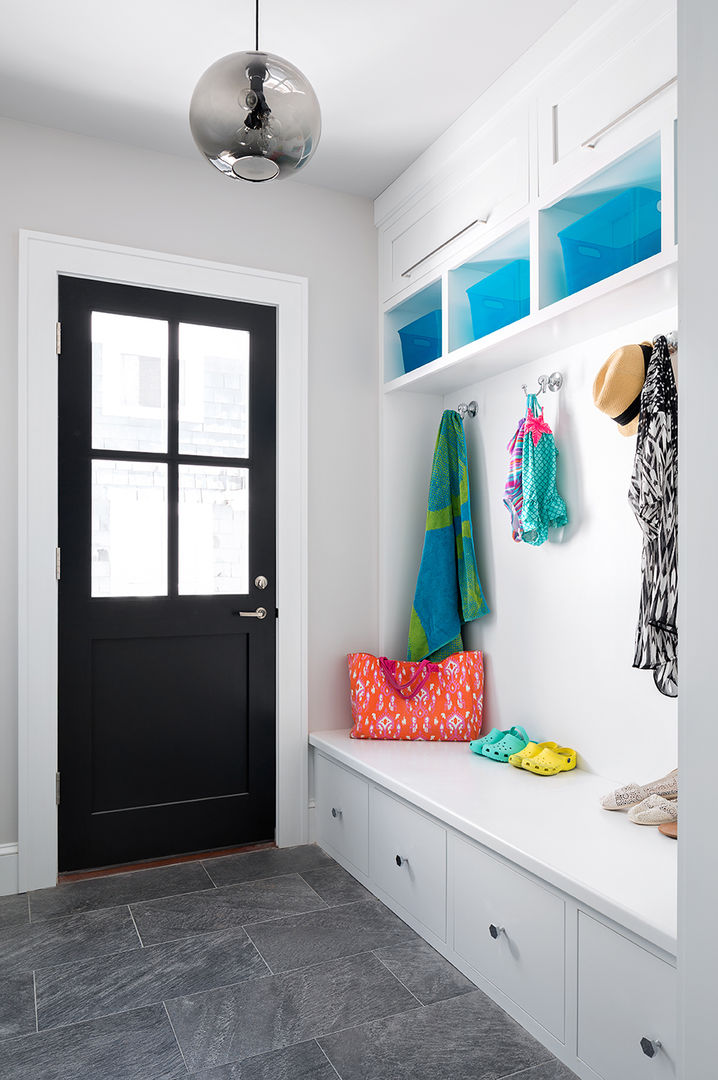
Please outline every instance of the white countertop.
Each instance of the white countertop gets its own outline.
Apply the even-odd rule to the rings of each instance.
[[[632,824],[625,812],[606,812],[599,806],[600,797],[616,786],[613,782],[578,769],[552,777],[543,777],[477,756],[461,743],[398,742],[350,739],[347,730],[311,732],[308,742],[318,751],[352,769],[540,877],[674,956],[677,950],[677,843],[659,833],[657,828]]]

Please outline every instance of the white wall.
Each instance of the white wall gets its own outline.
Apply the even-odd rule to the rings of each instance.
[[[289,181],[264,188],[230,183],[199,159],[195,162],[0,119],[0,504],[4,508],[0,523],[0,844],[17,838],[16,714],[17,400],[17,326],[18,228],[27,228],[306,276],[309,280],[309,637],[309,728],[333,727],[349,721],[344,654],[361,641],[376,641],[376,517],[377,425],[376,254],[371,202],[367,200]]]
[[[477,419],[464,421],[470,463],[473,517],[480,578],[492,613],[468,626],[466,646],[483,649],[486,655],[486,728],[522,724],[531,736],[575,747],[585,768],[624,783],[630,780],[648,781],[676,766],[677,745],[676,702],[657,692],[651,672],[632,669],[640,590],[641,532],[626,498],[637,439],[620,436],[614,423],[592,404],[592,386],[597,371],[616,347],[677,328],[674,309],[473,386],[444,400],[445,409],[475,397],[480,405]],[[565,380],[561,391],[540,396],[546,420],[553,429],[559,450],[558,488],[567,505],[569,524],[562,530],[551,530],[548,542],[537,548],[512,541],[508,513],[502,501],[508,466],[507,444],[526,405],[521,383],[534,392],[539,375],[562,371]]]
[[[485,729],[521,724],[535,740],[554,740],[579,750],[581,766],[619,782],[648,781],[675,767],[677,751],[677,703],[658,694],[651,673],[631,668],[640,592],[641,534],[627,498],[636,439],[621,437],[614,423],[592,405],[592,385],[598,369],[616,347],[675,329],[676,311],[672,310],[473,385],[445,398],[397,392],[386,399],[385,438],[394,457],[402,445],[415,471],[396,469],[395,483],[386,486],[383,511],[386,522],[401,518],[399,544],[390,524],[385,544],[386,572],[382,571],[385,648],[394,655],[405,656],[409,616],[422,545],[432,453],[442,410],[476,398],[479,406],[477,418],[464,420],[469,459],[474,536],[481,582],[491,613],[466,627],[465,645],[485,652]],[[540,397],[559,446],[559,490],[567,504],[570,524],[538,548],[512,541],[509,514],[502,502],[509,460],[506,447],[526,406],[521,384],[537,389],[539,376],[556,370],[564,373],[563,389]]]

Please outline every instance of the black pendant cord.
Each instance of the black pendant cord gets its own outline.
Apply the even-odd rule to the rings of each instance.
[[[259,52],[259,0],[256,0],[255,28],[255,51]]]

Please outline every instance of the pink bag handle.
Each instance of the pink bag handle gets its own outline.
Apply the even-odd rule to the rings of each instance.
[[[383,674],[390,687],[407,701],[419,693],[427,681],[431,673],[440,671],[440,665],[426,660],[421,661],[417,669],[404,685],[398,681],[395,672],[396,661],[392,661],[385,657],[379,657],[379,663]]]

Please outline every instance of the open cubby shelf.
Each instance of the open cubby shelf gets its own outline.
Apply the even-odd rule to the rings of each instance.
[[[504,327],[515,323],[530,313],[530,265],[529,224],[526,222],[486,248],[448,273],[448,351],[452,351],[479,340]]]
[[[667,309],[676,303],[678,248],[673,247],[530,315],[516,323],[502,328],[487,336],[444,355],[424,367],[384,382],[384,393],[391,393],[404,390],[430,394],[447,394],[463,388],[471,383],[520,366],[556,351],[557,345],[566,348],[634,320],[637,312],[648,315]]]
[[[656,136],[569,192],[554,204],[539,211],[539,273],[540,307],[546,307],[659,253],[661,249],[661,157],[660,136]]]
[[[525,220],[472,254],[384,312],[384,392],[403,390],[431,393],[449,393],[474,381],[523,364],[555,349],[557,339],[565,347],[631,319],[636,310],[649,314],[675,304],[677,247],[661,226],[661,136],[656,135],[549,205],[527,206]],[[409,369],[405,369],[399,331],[433,312],[418,327],[442,330],[433,350],[421,340],[425,353],[415,353]]]

